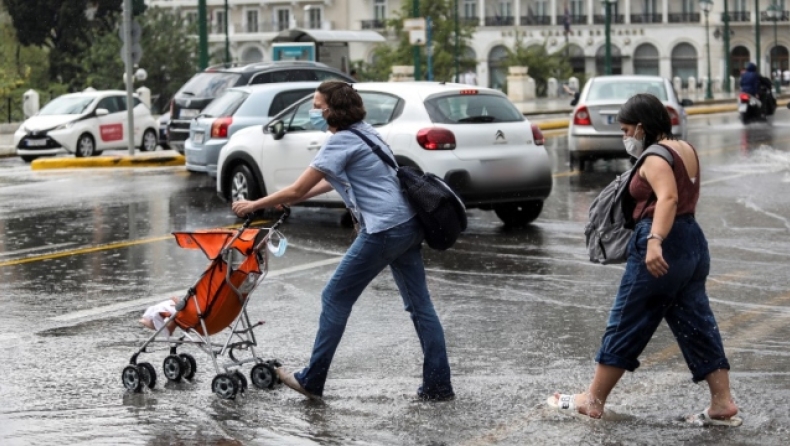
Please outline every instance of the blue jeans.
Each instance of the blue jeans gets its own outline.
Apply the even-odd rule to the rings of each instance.
[[[644,262],[652,219],[644,219],[638,222],[629,244],[629,254],[625,270],[596,359],[598,363],[633,371],[639,366],[638,358],[655,332],[662,319],[666,320],[674,335],[695,382],[699,382],[712,372],[730,367],[725,355],[720,334],[706,294],[705,284],[710,268],[710,258],[706,239],[695,219],[691,215],[677,216],[670,232],[662,244],[663,256],[669,266],[668,273],[658,278],[653,277],[648,271]]]
[[[410,314],[424,354],[423,373],[423,392],[430,395],[441,395],[452,394],[451,377],[443,329],[432,303],[427,287],[421,249],[423,234],[418,222],[414,219],[390,229],[374,234],[360,233],[347,252],[322,293],[322,307],[318,331],[309,365],[295,374],[297,381],[310,393],[321,397],[332,360],[342,336],[353,305],[366,287],[386,266],[390,267],[406,309]]]

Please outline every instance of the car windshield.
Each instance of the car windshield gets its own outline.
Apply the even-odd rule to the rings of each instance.
[[[46,105],[39,111],[39,115],[76,115],[84,113],[90,104],[95,100],[95,96],[62,96],[53,100]]]
[[[487,94],[479,94],[478,90],[470,90],[475,93],[461,92],[451,95],[444,95],[426,100],[425,106],[432,121],[438,123],[458,124],[469,123],[514,122],[523,121],[524,117],[509,100],[499,95]]]
[[[176,95],[183,96],[188,96],[194,98],[216,98],[228,88],[235,85],[239,79],[240,75],[236,73],[220,72],[204,72],[196,75],[189,80],[179,91]]]
[[[652,81],[642,80],[612,80],[594,80],[590,87],[587,97],[588,101],[605,100],[620,100],[624,101],[636,94],[641,93],[648,93],[655,96],[662,101],[667,101],[667,94],[663,81],[659,80]]]
[[[231,90],[226,92],[211,102],[202,112],[203,115],[210,117],[219,117],[232,116],[235,112],[248,96],[248,94],[242,91]]]

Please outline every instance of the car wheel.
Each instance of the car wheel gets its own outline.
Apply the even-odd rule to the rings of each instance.
[[[85,133],[80,136],[78,140],[76,149],[75,154],[76,157],[88,157],[96,155],[96,148],[95,143],[93,137],[89,134]]]
[[[541,213],[543,206],[543,201],[526,201],[528,202],[509,203],[499,204],[494,206],[494,210],[496,214],[503,222],[506,226],[523,227],[534,221]]]
[[[233,169],[230,179],[230,197],[232,202],[243,200],[255,200],[261,197],[260,188],[257,181],[248,166],[241,164]]]
[[[24,162],[29,163],[33,161],[38,158],[39,158],[39,156],[23,155],[21,155],[21,158]]]
[[[149,129],[144,132],[142,139],[142,142],[140,148],[141,151],[155,151],[158,144],[158,138],[156,134],[153,130]]]

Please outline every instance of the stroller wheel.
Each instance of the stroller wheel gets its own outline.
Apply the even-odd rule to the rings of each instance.
[[[242,373],[238,370],[237,370],[233,373],[233,377],[237,380],[237,383],[239,388],[239,392],[243,392],[242,393],[246,391],[248,387],[248,382],[246,378],[243,373]]]
[[[181,360],[178,356],[174,355],[169,355],[164,359],[163,366],[163,371],[165,376],[168,380],[175,381],[180,381],[182,376],[184,367],[183,366]]]
[[[155,387],[157,379],[156,373],[154,367],[150,363],[146,362],[138,363],[138,370],[142,381],[144,385],[151,389]]]
[[[212,384],[212,390],[216,395],[222,399],[234,399],[239,390],[239,386],[235,378],[230,374],[222,373],[214,377]]]
[[[250,377],[252,382],[257,388],[265,390],[268,389],[273,389],[277,379],[275,371],[273,367],[267,363],[259,363],[253,367],[250,373]]]
[[[137,366],[133,365],[128,365],[123,369],[122,376],[122,380],[124,387],[130,391],[134,392],[138,392],[142,389],[143,383]]]
[[[197,368],[196,362],[195,358],[191,355],[186,353],[182,353],[178,355],[181,360],[182,370],[182,377],[187,380],[192,380],[195,375]]]

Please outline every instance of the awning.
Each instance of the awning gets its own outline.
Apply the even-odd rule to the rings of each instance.
[[[362,30],[358,31],[346,30],[325,30],[303,29],[296,28],[283,31],[277,34],[272,40],[272,42],[384,42],[385,38],[377,32],[370,30]]]

